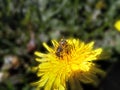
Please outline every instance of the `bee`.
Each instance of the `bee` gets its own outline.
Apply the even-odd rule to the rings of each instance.
[[[61,39],[59,43],[59,45],[56,50],[56,56],[61,57],[62,57],[61,52],[63,52],[63,51],[67,46],[67,41],[65,39]]]

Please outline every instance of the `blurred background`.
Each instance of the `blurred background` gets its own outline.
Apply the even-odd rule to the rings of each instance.
[[[43,46],[42,47],[42,42],[46,42],[51,45],[50,41],[53,39],[59,40],[63,37],[67,38],[71,37],[78,38],[86,42],[95,41],[95,47],[101,47],[107,51],[112,56],[109,60],[101,62],[97,62],[103,66],[101,68],[107,72],[107,76],[102,80],[98,87],[90,89],[91,88],[89,85],[85,86],[83,84],[84,90],[120,90],[120,69],[119,71],[120,65],[120,32],[115,29],[114,24],[115,22],[120,19],[120,0],[0,0],[0,90],[35,90],[35,88],[30,86],[31,82],[38,80],[38,79],[35,73],[31,72],[30,68],[34,66],[38,63],[33,59],[35,58],[34,51],[38,50],[42,52],[46,52]]]

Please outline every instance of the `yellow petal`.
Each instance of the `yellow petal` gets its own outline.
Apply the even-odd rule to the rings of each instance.
[[[43,43],[43,45],[49,52],[53,52],[53,49],[49,47],[46,43]]]
[[[42,53],[41,53],[38,51],[37,50],[34,54],[39,57],[43,57],[47,55]]]
[[[54,47],[58,46],[58,42],[56,40],[52,40],[52,43]]]

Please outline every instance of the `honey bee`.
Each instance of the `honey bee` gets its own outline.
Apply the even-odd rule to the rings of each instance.
[[[65,39],[61,39],[59,43],[59,47],[58,45],[56,52],[56,56],[61,57],[62,57],[61,52],[63,52],[63,51],[67,46],[67,41]]]

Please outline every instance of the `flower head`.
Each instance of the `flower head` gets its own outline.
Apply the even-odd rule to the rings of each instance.
[[[114,26],[119,32],[120,30],[120,20],[119,20],[115,22]]]
[[[97,74],[103,75],[106,73],[100,69],[93,61],[102,59],[105,57],[102,57],[103,51],[101,48],[95,49],[93,49],[94,42],[89,42],[91,43],[86,44],[78,39],[70,39],[64,40],[66,39],[61,39],[60,42],[55,41],[57,40],[52,40],[53,47],[49,47],[46,43],[43,43],[44,47],[49,51],[47,53],[43,53],[36,51],[35,54],[36,55],[39,57],[35,59],[39,62],[40,62],[39,65],[34,68],[34,70],[37,70],[37,76],[40,77],[41,77],[40,80],[32,84],[37,86],[37,89],[44,88],[44,90],[67,90],[68,83],[71,89],[69,90],[82,90],[81,82],[84,83],[91,83],[95,85],[97,84],[98,79],[96,75]]]

